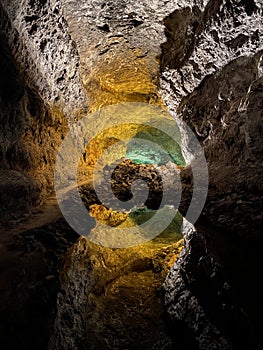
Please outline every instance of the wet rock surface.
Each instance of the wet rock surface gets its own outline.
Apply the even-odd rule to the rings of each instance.
[[[215,349],[260,349],[262,342],[262,323],[260,322],[262,310],[261,298],[262,288],[258,282],[258,278],[262,264],[262,258],[259,252],[262,242],[262,238],[250,239],[233,238],[228,232],[209,228],[209,223],[199,222],[198,232],[189,227],[185,233],[185,249],[169,273],[164,284],[165,296],[165,303],[170,326],[170,334],[176,343],[181,333],[187,335],[188,341],[179,340],[179,348],[204,349],[210,348]]]

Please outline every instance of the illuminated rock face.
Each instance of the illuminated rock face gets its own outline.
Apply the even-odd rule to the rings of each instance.
[[[130,348],[134,347],[138,349],[152,348],[165,349],[171,348],[171,341],[167,335],[162,315],[163,311],[160,290],[161,283],[182,248],[182,241],[172,245],[167,243],[164,237],[137,247],[115,250],[91,244],[84,236],[70,250],[65,258],[65,266],[61,278],[63,292],[58,294],[58,312],[55,325],[55,330],[50,342],[50,349],[58,349],[63,344],[68,347],[90,349],[116,349],[125,347]]]
[[[80,23],[76,26],[76,19],[81,19],[78,13],[72,17],[73,5],[82,8],[89,7],[88,3],[72,3],[55,1],[51,9],[45,2],[33,3],[29,1],[21,7],[14,8],[7,2],[3,2],[3,8],[11,22],[12,32],[19,31],[19,39],[27,56],[17,63],[19,72],[23,63],[26,68],[26,74],[30,75],[40,96],[41,106],[51,105],[55,124],[59,123],[58,114],[71,124],[85,116],[90,115],[89,123],[98,125],[98,130],[103,130],[89,144],[80,162],[79,179],[94,166],[104,150],[117,142],[121,142],[120,151],[124,151],[128,166],[125,162],[116,169],[111,183],[117,195],[127,200],[132,191],[123,192],[124,185],[131,187],[133,178],[125,173],[135,172],[138,177],[148,181],[150,194],[145,206],[132,207],[129,213],[116,212],[97,200],[94,190],[87,185],[79,190],[91,214],[97,221],[96,226],[92,229],[91,236],[105,236],[103,224],[122,227],[123,235],[131,227],[135,227],[153,216],[162,196],[162,182],[160,174],[166,173],[166,165],[178,175],[185,164],[180,145],[158,130],[159,122],[174,124],[173,118],[167,112],[158,93],[158,75],[159,65],[156,57],[160,52],[160,44],[164,37],[160,18],[148,25],[139,36],[157,30],[155,40],[151,35],[141,43],[132,48],[131,31],[137,27],[137,22],[132,17],[122,34],[108,35],[106,40],[103,35],[101,44],[93,46],[101,31],[100,27],[94,27],[96,39],[91,37],[94,33],[86,31],[85,36],[89,39],[80,41]],[[73,246],[65,259],[61,274],[60,287],[64,292],[57,299],[58,312],[55,317],[55,324],[49,344],[50,348],[68,347],[89,349],[130,347],[141,348],[149,347],[166,348],[171,347],[171,340],[167,334],[162,316],[162,301],[160,295],[161,284],[182,248],[181,231],[182,217],[178,214],[165,231],[150,242],[137,247],[117,250],[92,244],[85,237]],[[142,110],[133,105],[132,113],[119,127],[106,129],[110,121],[100,113],[103,107],[126,102],[144,104],[143,108],[146,112],[146,118],[141,114]],[[124,140],[136,136],[146,136],[148,142],[158,142],[159,148],[163,146],[165,151],[155,150],[157,158],[149,162],[149,147],[142,162],[131,163],[129,159],[130,152],[142,153],[140,148]],[[95,15],[94,11],[89,18],[89,9],[85,8],[87,22],[83,23],[83,29],[90,29],[90,21]],[[155,106],[158,110],[157,116],[148,109],[149,104]],[[42,37],[42,33],[52,28],[53,36]],[[49,18],[43,31],[41,19],[43,15]],[[147,120],[153,122],[156,128],[142,124]],[[119,122],[117,112],[109,117]],[[54,49],[57,42],[62,43],[57,53]],[[112,160],[106,157],[106,164],[112,165]],[[110,48],[104,52],[105,41]],[[96,118],[92,120],[91,113],[97,113]],[[58,132],[61,141],[65,134]],[[141,327],[145,328],[145,334],[141,334]],[[54,231],[51,226],[51,235],[57,235]],[[77,44],[77,51],[73,43],[72,38]],[[28,85],[27,77],[21,76]],[[38,79],[39,68],[42,74]],[[125,9],[130,12],[130,5]],[[57,142],[52,147],[56,150]],[[33,46],[40,48],[34,51]],[[117,305],[121,298],[121,306]],[[94,330],[97,334],[94,340]],[[31,59],[35,64],[31,66]]]
[[[197,8],[192,11],[188,8],[183,8],[174,12],[165,21],[169,35],[167,42],[163,44],[163,55],[161,81],[161,94],[170,111],[186,122],[195,132],[204,149],[209,167],[209,176],[210,188],[205,208],[205,213],[215,226],[237,233],[242,236],[257,235],[261,229],[261,219],[259,209],[261,201],[260,197],[262,178],[255,165],[262,162],[262,146],[259,142],[259,134],[262,122],[262,94],[262,68],[263,30],[261,18],[262,12],[262,5],[260,1],[227,1],[223,4],[211,1],[202,12]]]
[[[209,167],[210,183],[204,214],[194,229],[185,229],[185,250],[166,279],[164,286],[165,306],[174,344],[182,348],[220,349],[237,348],[257,349],[262,347],[261,297],[262,291],[256,282],[260,278],[262,262],[259,256],[261,245],[261,217],[260,209],[262,146],[260,139],[262,120],[262,5],[260,0],[243,1],[146,1],[142,2],[120,1],[17,1],[2,0],[0,6],[1,26],[1,59],[1,139],[0,158],[3,169],[1,177],[3,200],[9,204],[7,219],[13,214],[17,216],[46,196],[52,187],[54,158],[61,140],[67,131],[67,121],[72,125],[78,119],[103,107],[122,102],[138,102],[166,108],[179,120],[185,120],[198,137],[205,151]],[[94,336],[91,316],[94,310],[96,322],[102,336],[111,323],[104,312],[107,308],[115,315],[116,311],[110,303],[121,297],[127,297],[122,287],[131,284],[131,274],[135,273],[136,288],[143,282],[144,287],[138,299],[149,296],[152,301],[147,305],[158,321],[158,329],[165,342],[156,342],[150,325],[144,320],[154,343],[148,343],[149,348],[169,349],[170,341],[159,318],[161,302],[151,299],[155,290],[155,282],[160,286],[178,253],[177,246],[172,245],[166,251],[164,245],[173,241],[167,232],[167,236],[149,246],[118,255],[115,251],[93,247],[83,239],[73,246],[67,258],[60,282],[61,292],[58,296],[58,311],[50,345],[52,349],[79,347]],[[117,214],[98,203],[91,189],[81,189],[89,195],[87,203],[93,216],[112,225],[130,224],[126,213]],[[113,133],[107,137],[102,135],[90,143],[89,159],[84,157],[82,165],[92,165],[104,147],[120,139]],[[161,172],[160,153],[150,154],[149,149],[141,150],[130,144],[122,148],[133,161],[145,163],[157,162]],[[191,182],[191,168],[182,170],[182,181],[186,189]],[[152,214],[134,211],[130,214],[132,222]],[[174,150],[172,157],[176,164],[183,166],[180,152]],[[108,344],[115,348],[114,339],[107,333]],[[114,325],[126,321],[119,314]],[[105,298],[104,291],[114,291],[109,299]],[[104,338],[95,348],[106,347]],[[53,237],[59,229],[55,227],[48,237]],[[154,288],[147,294],[144,290],[153,284]],[[115,285],[110,276],[111,271],[117,279]],[[99,117],[97,122],[106,124],[107,120]],[[145,133],[145,130],[136,130],[134,135]],[[116,344],[121,348],[123,344],[119,337]],[[130,302],[131,317],[135,308]],[[118,129],[119,135],[129,129]],[[93,285],[100,290],[90,292]],[[50,260],[49,250],[44,259]],[[159,253],[166,258],[155,258]],[[119,270],[123,265],[127,273]],[[126,342],[135,340],[127,337]],[[160,250],[155,248],[160,242]]]
[[[1,36],[0,41],[0,68],[1,72],[0,85],[0,108],[1,112],[0,117],[0,160],[1,164],[0,175],[1,180],[0,191],[0,209],[1,213],[0,224],[6,224],[11,220],[15,220],[27,213],[35,206],[45,199],[52,192],[53,178],[53,170],[55,157],[63,136],[67,131],[68,127],[60,111],[53,107],[45,104],[38,90],[33,84],[29,84],[22,76],[13,57],[13,53],[6,45],[6,41]],[[1,17],[1,23],[5,23],[5,18]]]
[[[261,306],[258,310],[260,296],[255,290],[259,289],[257,280],[262,263],[257,247],[262,245],[262,215],[259,210],[262,206],[262,173],[257,172],[262,163],[262,146],[258,138],[262,123],[262,50],[263,46],[262,3],[258,1],[233,1],[219,2],[211,1],[203,12],[198,9],[183,8],[170,15],[165,21],[169,35],[168,40],[163,46],[163,72],[161,76],[162,95],[171,112],[175,113],[191,127],[198,136],[206,155],[209,169],[209,191],[202,219],[196,225],[196,230],[190,229],[185,234],[185,251],[168,276],[164,285],[167,310],[173,330],[182,325],[187,325],[187,332],[195,341],[188,347],[224,349],[255,348],[262,346]],[[247,271],[248,280],[243,279]]]

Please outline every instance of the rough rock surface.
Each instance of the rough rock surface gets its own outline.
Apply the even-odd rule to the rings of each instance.
[[[27,83],[35,85],[40,95],[46,103],[53,104],[66,112],[71,113],[75,109],[81,106],[85,98],[81,81],[78,70],[79,62],[79,58],[75,43],[70,36],[68,32],[68,27],[62,13],[62,5],[60,1],[56,0],[49,1],[41,0],[35,1],[27,0],[22,2],[18,1],[11,2],[6,0],[1,0],[1,14],[2,34],[6,42],[10,47],[16,63]]]
[[[161,84],[161,92],[170,112],[175,114],[192,128],[204,149],[209,169],[209,191],[204,213],[216,225],[241,235],[252,235],[260,232],[262,219],[260,211],[262,204],[262,173],[257,170],[263,165],[261,136],[262,114],[262,64],[263,44],[262,3],[255,1],[210,1],[202,12],[198,6],[177,10],[165,20],[168,39],[163,46]]]
[[[53,168],[55,156],[62,137],[66,133],[67,125],[61,114],[57,111],[45,105],[36,88],[32,85],[27,85],[16,69],[11,53],[5,45],[1,38],[0,43],[1,48],[0,53],[1,57],[0,104],[1,108],[0,117],[0,155],[1,167],[0,172],[1,182],[0,199],[1,217],[0,222],[5,223],[10,220],[18,218],[46,197],[51,191],[53,183]]]
[[[177,339],[182,348],[205,349],[260,349],[262,342],[262,325],[260,321],[262,310],[261,300],[262,288],[258,283],[258,278],[262,264],[259,247],[262,243],[262,239],[257,240],[233,238],[228,233],[209,228],[207,221],[204,225],[199,223],[198,232],[189,226],[185,231],[185,237],[184,250],[168,275],[164,284],[165,296],[165,306],[170,326],[170,334],[176,343]],[[180,339],[180,334],[184,334],[188,340]]]
[[[257,247],[261,245],[262,205],[262,160],[262,145],[260,139],[262,135],[262,50],[263,46],[262,3],[258,1],[210,1],[203,12],[198,6],[183,8],[174,12],[165,21],[168,41],[163,45],[161,84],[161,94],[170,112],[177,118],[187,123],[196,134],[204,149],[208,164],[209,174],[209,191],[202,217],[196,225],[196,232],[191,231],[185,234],[185,250],[168,276],[164,285],[166,306],[171,325],[171,333],[176,338],[180,332],[175,331],[178,327],[184,331],[193,342],[187,345],[191,348],[210,349],[246,348],[257,349],[262,346],[260,320],[262,311],[258,281],[262,261],[258,256]]]
[[[1,189],[0,193],[1,203],[1,222],[5,223],[12,219],[17,219],[49,194],[52,189],[53,181],[53,166],[58,147],[67,129],[67,123],[59,109],[51,104],[47,104],[47,91],[51,92],[52,88],[48,87],[48,83],[43,81],[41,77],[48,78],[44,71],[40,72],[42,67],[46,67],[42,51],[35,50],[33,39],[30,39],[30,29],[28,24],[31,20],[30,16],[34,18],[33,8],[31,15],[18,16],[13,12],[20,9],[12,6],[11,2],[0,2],[0,9],[1,26],[0,33],[1,76],[0,83],[0,117],[1,121],[0,132]],[[18,19],[22,20],[27,30],[17,27],[15,23]],[[31,56],[38,53],[38,59]]]
[[[54,331],[49,344],[49,349],[60,349],[62,343],[64,348],[75,349],[121,349],[126,348],[133,349],[172,349],[172,344],[167,332],[164,320],[161,296],[161,285],[164,278],[182,248],[182,241],[171,245],[166,243],[166,239],[161,237],[155,240],[136,247],[121,249],[113,249],[92,244],[83,236],[69,251],[64,260],[64,265],[61,274],[61,291],[58,295],[58,309]]]
[[[171,114],[179,121],[185,121],[198,137],[205,151],[209,170],[209,192],[203,215],[194,229],[188,228],[185,233],[185,249],[167,277],[164,286],[164,300],[173,347],[181,349],[262,349],[262,291],[258,284],[261,274],[261,236],[262,156],[262,107],[263,96],[262,67],[263,33],[261,0],[206,0],[164,1],[158,0],[139,2],[114,0],[105,2],[99,0],[85,1],[33,0],[16,1],[0,0],[1,33],[0,67],[1,119],[0,133],[1,189],[1,211],[5,220],[18,216],[45,196],[52,187],[52,170],[56,151],[67,129],[67,123],[72,124],[78,117],[107,104],[123,101],[147,102],[160,104],[162,98]],[[95,315],[100,318],[107,304],[103,294],[107,287],[93,293],[94,300],[86,304],[87,293],[96,276],[86,265],[104,266],[103,256],[91,257],[82,240],[72,248],[72,255],[62,273],[54,333],[50,342],[50,348],[64,348],[81,349],[84,341],[87,323],[92,304],[97,309]],[[57,273],[57,259],[53,254],[41,270],[40,282],[30,289],[31,280],[17,278],[32,291],[40,312],[36,316],[32,308],[32,295],[26,290],[17,291],[22,311],[14,314],[22,321],[23,310],[29,311],[30,328],[42,310],[49,306],[44,318],[54,320],[54,300],[58,286],[52,286],[51,300],[49,292],[40,303],[38,296],[39,289],[45,294],[53,277],[46,277]],[[48,341],[52,323],[41,339],[34,338],[33,348],[44,348]],[[141,272],[146,274],[148,283],[155,280],[151,262],[147,261]],[[44,228],[42,239],[54,240],[54,228]],[[44,252],[35,235],[27,247],[35,247]],[[102,316],[100,331],[108,330],[110,321]],[[115,291],[119,290],[125,277],[119,273]],[[167,333],[164,344],[157,344],[159,349],[171,344]],[[29,264],[25,263],[27,274],[34,257],[29,251]],[[58,246],[64,248],[57,255],[61,255],[68,245],[59,240]],[[25,347],[30,348],[30,334],[26,333]],[[9,317],[11,328],[16,329],[17,323]],[[14,296],[8,296],[7,300],[15,307]],[[116,347],[109,334],[110,349]],[[139,273],[131,263],[130,273]],[[5,342],[14,335],[6,333]],[[22,339],[24,327],[17,339]],[[106,349],[105,343],[96,345]],[[95,336],[90,327],[90,337]],[[4,316],[11,311],[7,307]],[[32,275],[34,282],[39,278]],[[119,297],[117,292],[112,299]]]

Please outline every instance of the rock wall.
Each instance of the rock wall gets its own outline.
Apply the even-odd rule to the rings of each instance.
[[[210,1],[203,11],[197,6],[187,7],[173,12],[165,21],[168,41],[163,45],[161,84],[161,93],[171,113],[175,114],[192,128],[204,149],[209,168],[209,192],[204,214],[216,225],[241,235],[249,235],[260,231],[260,214],[262,174],[257,171],[262,164],[262,148],[260,140],[262,117],[262,60],[263,48],[262,3],[255,1]]]
[[[0,129],[1,191],[1,203],[4,221],[16,218],[47,196],[52,187],[54,159],[59,145],[68,129],[68,123],[72,125],[77,118],[104,105],[124,101],[136,101],[160,104],[162,99],[175,119],[187,122],[197,136],[205,151],[209,170],[209,192],[203,214],[196,226],[185,230],[185,249],[167,277],[164,286],[164,296],[167,319],[175,346],[182,348],[221,349],[262,348],[261,304],[261,291],[256,282],[260,277],[261,215],[262,173],[262,146],[259,138],[262,133],[262,57],[263,49],[262,2],[258,0],[204,0],[166,1],[156,0],[142,2],[113,0],[105,2],[98,0],[87,1],[31,0],[16,1],[0,0],[1,31],[0,69],[1,117]],[[76,307],[76,324],[81,325],[84,316],[80,307],[91,275],[78,268],[78,251],[72,265],[72,280],[63,284],[65,300],[74,299],[70,307],[70,313]],[[50,344],[59,347],[76,343],[74,332],[67,336],[65,329],[75,327],[63,315],[63,298],[59,295],[55,336]],[[75,290],[81,300],[75,300]],[[86,326],[84,321],[81,337]]]
[[[53,167],[58,148],[68,128],[68,120],[74,120],[74,111],[84,102],[84,94],[78,71],[79,60],[75,46],[68,33],[61,11],[59,2],[48,3],[44,1],[33,2],[29,1],[17,2],[1,1],[0,6],[1,30],[1,119],[0,142],[1,172],[1,210],[3,214],[0,221],[5,223],[11,220],[16,220],[48,196],[53,189]]]
[[[260,294],[262,291],[257,282],[262,262],[258,248],[262,243],[261,227],[262,219],[262,171],[262,146],[260,140],[262,136],[262,59],[263,49],[262,3],[258,1],[209,1],[203,12],[198,6],[189,6],[173,12],[165,21],[168,41],[163,45],[161,84],[161,93],[171,113],[187,123],[196,134],[204,149],[209,169],[209,187],[208,196],[203,213],[196,225],[196,229],[189,228],[185,233],[185,250],[167,277],[164,286],[167,314],[170,321],[171,331],[175,339],[179,336],[181,328],[192,339],[191,348],[208,349],[237,349],[246,348],[257,349],[262,347]]]
[[[5,42],[1,38],[1,80],[0,149],[1,169],[0,167],[1,188],[0,193],[1,203],[0,205],[2,214],[0,222],[5,223],[11,220],[15,220],[22,216],[34,206],[39,203],[52,191],[53,177],[53,166],[57,148],[60,143],[63,136],[67,129],[67,126],[61,114],[44,103],[36,87],[27,85],[20,73]]]
[[[49,1],[41,0],[36,1],[26,0],[21,2],[17,1],[12,2],[1,0],[2,25],[3,25],[2,33],[6,42],[10,47],[16,63],[24,78],[27,84],[34,84],[43,100],[50,105],[55,104],[59,109],[69,113],[82,106],[82,103],[86,98],[84,94],[81,81],[78,70],[79,64],[79,58],[75,42],[72,39],[68,32],[68,27],[63,15],[62,10],[61,2],[56,0]]]

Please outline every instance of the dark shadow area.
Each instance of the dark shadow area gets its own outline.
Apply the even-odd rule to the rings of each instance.
[[[46,350],[48,342],[53,330],[56,311],[57,299],[57,295],[60,289],[59,285],[59,271],[63,255],[70,246],[75,243],[79,236],[73,231],[63,219],[60,219],[51,225],[42,226],[38,228],[23,232],[14,236],[10,236],[7,243],[5,238],[8,232],[1,232],[0,242],[1,246],[0,273],[0,294],[1,298],[0,311],[0,343],[2,349],[21,349],[36,350],[34,349]],[[3,250],[3,245],[7,246]]]

